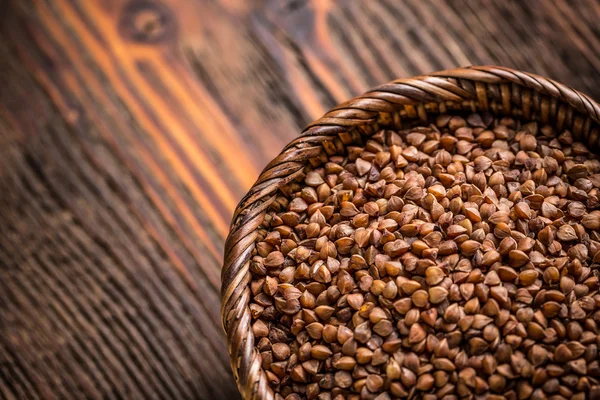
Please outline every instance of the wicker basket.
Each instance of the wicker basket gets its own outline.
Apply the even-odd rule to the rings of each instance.
[[[224,267],[222,273],[222,320],[226,332],[232,367],[239,390],[245,399],[274,399],[275,395],[267,382],[251,328],[251,316],[248,306],[251,295],[248,287],[251,277],[249,262],[255,245],[256,231],[262,222],[266,211],[273,201],[279,188],[302,174],[306,161],[334,144],[334,140],[339,139],[345,145],[361,143],[361,136],[369,136],[382,127],[401,129],[404,122],[417,119],[426,120],[428,115],[464,111],[488,111],[496,115],[508,115],[555,125],[559,129],[569,129],[577,140],[586,142],[596,149],[600,131],[600,105],[586,96],[566,86],[543,77],[502,67],[485,66],[455,69],[407,79],[400,79],[375,88],[362,95],[336,107],[306,128],[301,136],[289,143],[278,156],[268,164],[254,185],[240,203],[235,211],[225,250]]]

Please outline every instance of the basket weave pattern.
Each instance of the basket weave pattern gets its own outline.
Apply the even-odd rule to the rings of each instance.
[[[226,333],[233,372],[240,392],[245,399],[275,399],[274,391],[268,385],[251,328],[252,320],[248,306],[251,295],[249,285],[251,278],[249,266],[259,227],[279,188],[300,176],[308,160],[325,151],[334,151],[336,145],[360,145],[363,139],[383,128],[402,129],[404,121],[419,119],[425,121],[429,115],[467,111],[475,112],[488,111],[495,115],[507,115],[554,125],[558,130],[569,129],[575,138],[597,150],[600,131],[600,105],[586,96],[566,86],[543,77],[506,68],[485,66],[455,69],[407,79],[400,79],[377,87],[364,94],[336,107],[307,127],[299,137],[287,145],[280,154],[267,165],[256,182],[235,210],[229,235],[226,242],[224,265],[222,273],[222,320]]]

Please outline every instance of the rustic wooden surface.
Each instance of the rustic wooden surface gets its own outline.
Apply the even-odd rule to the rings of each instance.
[[[547,75],[600,99],[600,4],[594,1],[474,1],[410,0],[346,1],[136,0],[6,0],[0,3],[0,398],[179,398],[226,399],[238,397],[231,378],[219,320],[219,277],[223,243],[233,209],[263,167],[302,127],[337,103],[387,80],[470,64],[498,64]]]

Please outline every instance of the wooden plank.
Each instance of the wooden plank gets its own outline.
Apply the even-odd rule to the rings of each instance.
[[[600,6],[595,0],[507,2],[462,0],[286,1],[245,2],[241,1],[135,0],[10,0],[0,10],[0,391],[2,398],[235,398],[237,393],[231,377],[219,319],[219,276],[224,241],[233,209],[267,162],[308,123],[336,104],[386,80],[462,65],[495,63],[548,75],[600,99]]]

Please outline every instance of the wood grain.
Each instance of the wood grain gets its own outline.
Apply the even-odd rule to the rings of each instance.
[[[588,0],[574,2],[537,0],[527,2],[414,0],[406,1],[267,1],[263,2],[164,0],[9,0],[0,9],[0,398],[234,398],[238,395],[231,377],[219,319],[220,268],[224,241],[235,205],[271,158],[307,124],[335,105],[383,81],[468,64],[500,64],[549,76],[600,99],[600,3]]]

